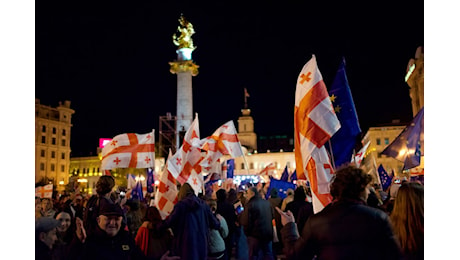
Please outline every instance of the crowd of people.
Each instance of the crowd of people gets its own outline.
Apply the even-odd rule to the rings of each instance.
[[[114,190],[116,181],[110,176],[101,176],[96,185],[96,194],[88,197],[77,194],[62,195],[58,198],[36,198],[35,259],[156,259],[160,260],[181,259],[296,259],[424,259],[424,185],[418,182],[405,181],[391,186],[391,191],[382,191],[379,185],[372,184],[372,178],[361,169],[351,166],[346,166],[336,170],[330,185],[330,192],[334,200],[318,213],[313,212],[311,191],[307,185],[288,190],[285,199],[281,197],[276,189],[268,190],[269,185],[249,185],[225,189],[221,188],[211,194],[200,194],[196,196],[191,186],[186,183],[180,186],[176,203],[171,213],[164,219],[149,197],[141,200],[134,196],[128,199],[120,197]]]

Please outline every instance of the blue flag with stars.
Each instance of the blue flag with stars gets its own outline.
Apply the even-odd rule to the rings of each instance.
[[[295,180],[297,180],[296,169],[295,169],[293,173],[291,175],[288,181],[293,182]]]
[[[380,166],[378,168],[378,172],[380,180],[382,186],[382,190],[386,191],[390,185],[391,185],[393,176],[390,177],[382,165],[381,163]]]
[[[272,188],[276,189],[278,192],[279,198],[280,196],[283,200],[287,195],[286,196],[287,189],[291,188],[291,189],[295,190],[296,186],[296,185],[290,182],[275,179],[272,177],[270,177],[270,182],[269,186],[267,190],[266,199],[268,199],[268,197]]]
[[[147,170],[147,179],[146,183],[147,187],[147,191],[148,193],[152,193],[154,190],[154,176],[153,169],[149,168]]]
[[[341,124],[341,128],[334,134],[330,140],[335,167],[337,168],[346,163],[350,162],[353,155],[353,149],[355,148],[357,137],[361,132],[357,114],[348,82],[345,69],[345,59],[343,58],[342,62],[337,72],[334,80],[329,91],[330,98],[332,102],[335,112]]]
[[[396,139],[385,148],[381,153],[382,154],[392,157],[404,163],[403,170],[410,169],[420,165],[421,156],[423,155],[424,131],[424,108],[423,106],[417,114]]]

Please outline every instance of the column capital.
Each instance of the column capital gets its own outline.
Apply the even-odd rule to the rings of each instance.
[[[192,60],[185,60],[183,61],[179,61],[169,62],[170,66],[170,72],[173,74],[177,74],[177,73],[190,71],[193,77],[194,76],[198,75],[198,70],[199,66],[195,64]]]

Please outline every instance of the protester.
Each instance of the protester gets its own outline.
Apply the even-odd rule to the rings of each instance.
[[[291,211],[295,219],[296,225],[297,223],[298,230],[303,230],[304,225],[309,217],[314,214],[313,213],[313,208],[312,203],[308,202],[307,199],[307,195],[303,186],[300,186],[295,189],[294,194],[294,199],[286,205],[286,207],[285,211]]]
[[[52,250],[54,243],[58,240],[56,233],[57,232],[56,228],[61,225],[61,222],[53,218],[47,217],[39,217],[35,222],[35,259],[40,260],[52,260]]]
[[[38,197],[36,197],[35,200],[35,219],[37,220],[39,218],[44,216],[42,212],[42,206],[41,199]]]
[[[52,250],[53,260],[63,259],[61,260],[68,259],[69,247],[73,238],[75,234],[75,225],[72,225],[72,220],[71,216],[68,212],[62,211],[57,213],[55,219],[61,223],[57,228],[57,239]]]
[[[217,206],[216,214],[220,214],[225,220],[228,227],[228,235],[224,238],[225,242],[225,246],[227,251],[227,255],[229,259],[232,257],[233,244],[237,218],[236,214],[235,209],[232,204],[227,201],[227,192],[223,189],[216,190]]]
[[[244,195],[244,191],[240,190],[237,194],[237,200],[234,204],[234,208],[236,208],[237,218],[235,233],[234,237],[235,239],[235,258],[239,260],[247,260],[248,258],[247,236],[244,233],[243,227],[240,223],[241,214],[244,209],[246,205],[246,199]]]
[[[275,256],[282,253],[282,243],[280,237],[280,232],[282,227],[280,214],[274,209],[277,207],[281,207],[282,202],[282,198],[278,196],[278,192],[276,188],[271,188],[270,193],[268,200],[269,201],[271,206],[274,213],[275,224],[276,230],[276,236],[278,240],[279,241],[273,241],[272,248],[273,246],[273,252]]]
[[[332,259],[401,259],[400,250],[392,231],[389,216],[382,211],[365,205],[369,192],[368,186],[372,178],[361,169],[351,166],[346,166],[336,171],[329,190],[334,200],[321,211],[309,217],[302,231],[300,237],[295,224],[295,219],[290,210],[286,213],[277,208],[282,216],[283,227],[282,233],[285,256],[289,259]]]
[[[247,190],[246,197],[248,201],[245,206],[245,208],[241,215],[240,222],[244,228],[244,232],[247,237],[248,251],[250,259],[274,259],[272,247],[273,231],[272,221],[274,218],[272,209],[269,202],[262,198],[256,187],[252,187]]]
[[[289,202],[293,201],[294,197],[294,190],[290,188],[288,189],[287,189],[286,193],[286,197],[284,198],[282,202],[281,209],[283,211],[285,211],[286,207],[286,206]]]
[[[396,196],[393,209],[390,217],[393,229],[406,259],[424,259],[424,188],[422,184],[414,182],[406,182],[401,185]]]
[[[121,208],[118,204],[110,203],[102,203],[98,210],[97,225],[93,232],[89,234],[85,238],[84,229],[79,218],[77,218],[77,229],[76,233],[78,238],[73,240],[69,257],[75,259],[96,259],[94,260],[108,259],[115,260],[120,259],[147,259],[146,257],[135,243],[129,232],[123,229],[122,219],[124,214]]]
[[[110,198],[113,189],[115,185],[115,179],[111,176],[105,175],[98,178],[96,185],[96,193],[98,194],[92,196],[88,201],[84,212],[84,216],[83,221],[85,229],[89,236],[96,228],[97,226],[97,218],[99,215],[99,209],[102,205],[106,203],[111,204],[115,204]]]
[[[136,235],[135,239],[135,243],[149,259],[156,260],[160,259],[162,255],[171,250],[173,235],[170,229],[159,230],[155,228],[157,224],[161,223],[162,219],[160,213],[156,207],[152,206],[152,207],[147,208],[143,223],[139,228]]]
[[[173,210],[169,216],[158,226],[160,230],[168,228],[172,229],[174,235],[173,244],[171,252],[173,256],[180,256],[180,260],[193,259],[204,259],[207,257],[208,247],[208,228],[218,229],[220,226],[219,220],[213,215],[208,205],[202,200],[196,196],[192,187],[188,183],[184,183],[180,188],[178,195],[178,201],[174,206]]]
[[[208,246],[209,246],[208,260],[212,260],[217,259],[226,260],[231,258],[228,256],[224,239],[228,237],[229,233],[229,229],[228,228],[227,223],[224,217],[217,213],[216,214],[218,205],[216,201],[212,199],[207,199],[206,202],[210,208],[215,217],[219,220],[220,224],[219,230],[209,228],[209,237]]]
[[[54,208],[54,206],[52,200],[48,198],[43,198],[41,201],[41,209],[42,207],[41,213],[43,216],[48,217],[54,218],[56,211]]]
[[[135,238],[139,228],[142,224],[143,222],[142,220],[143,216],[140,208],[140,204],[141,202],[137,199],[129,199],[124,205],[125,210],[125,214],[127,222],[128,229],[133,238]]]

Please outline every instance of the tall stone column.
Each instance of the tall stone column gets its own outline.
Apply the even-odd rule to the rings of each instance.
[[[191,23],[189,22],[181,15],[179,20],[180,24],[177,29],[178,34],[173,35],[173,43],[179,48],[176,50],[177,56],[177,60],[170,62],[170,72],[177,75],[177,99],[176,114],[177,118],[176,127],[176,150],[180,147],[181,139],[180,133],[187,131],[193,120],[193,106],[192,83],[192,76],[197,76],[199,66],[194,63],[192,59],[192,51],[196,48],[193,44],[191,37],[195,32]]]

